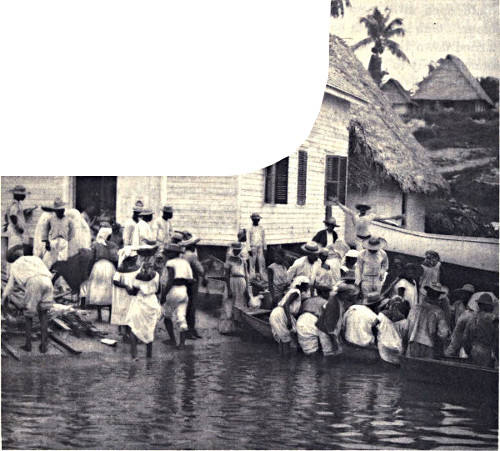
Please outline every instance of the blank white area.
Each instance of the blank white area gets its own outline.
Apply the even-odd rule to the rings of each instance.
[[[122,0],[42,1],[15,0],[2,2],[0,12],[0,143],[2,150],[2,173],[12,175],[111,175],[231,175],[260,169],[294,152],[308,136],[320,108],[328,71],[329,0],[186,0],[136,1]]]

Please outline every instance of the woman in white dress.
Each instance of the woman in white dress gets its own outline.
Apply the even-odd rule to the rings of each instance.
[[[152,258],[157,248],[156,246],[145,246],[138,249],[138,253],[143,259],[143,263],[139,272],[134,279],[132,289],[129,294],[134,295],[124,322],[130,327],[130,332],[131,355],[133,359],[137,359],[137,340],[141,341],[147,345],[146,350],[146,358],[152,358],[152,344],[154,340],[155,331],[157,324],[161,317],[162,311],[158,298],[160,291],[160,278],[158,273],[154,271]]]

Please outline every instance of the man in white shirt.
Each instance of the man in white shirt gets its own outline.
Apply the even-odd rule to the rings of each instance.
[[[258,213],[254,213],[251,215],[252,225],[248,231],[248,241],[250,249],[250,274],[253,278],[255,271],[256,262],[258,262],[260,276],[263,280],[267,280],[266,264],[265,259],[265,252],[267,249],[265,238],[265,232],[263,227],[259,224],[261,217]]]
[[[32,214],[33,210],[37,208],[36,206],[29,209],[23,209],[23,205],[22,203],[29,193],[23,185],[17,185],[9,191],[12,192],[14,199],[7,212],[6,215],[8,238],[8,248],[18,245],[25,245],[29,244],[29,239],[27,231],[27,223]]]
[[[153,211],[145,207],[139,214],[139,220],[135,229],[134,234],[132,240],[132,245],[156,245],[156,240],[151,225],[153,217]]]
[[[139,200],[137,200],[133,208],[133,216],[127,219],[124,225],[123,232],[123,242],[124,246],[129,246],[136,245],[139,243],[133,243],[134,232],[139,221],[139,216],[144,207],[143,202]]]
[[[174,231],[171,219],[172,219],[173,215],[173,208],[170,206],[164,206],[162,210],[162,216],[157,218],[152,225],[153,229],[153,234],[157,242],[160,246],[164,246],[170,243]]]
[[[301,246],[301,248],[306,255],[297,259],[287,271],[287,277],[290,284],[297,276],[305,276],[311,281],[315,280],[318,269],[321,265],[319,258],[318,260],[319,247],[317,243],[313,242],[309,242]]]

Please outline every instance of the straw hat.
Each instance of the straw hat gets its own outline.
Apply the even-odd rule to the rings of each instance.
[[[25,187],[22,185],[16,185],[16,186],[8,191],[12,192],[14,194],[19,194],[26,195],[31,194],[31,193],[27,191]]]
[[[366,204],[356,204],[355,207],[356,209],[361,210],[370,210],[371,208],[372,207]]]
[[[368,306],[373,305],[378,303],[382,300],[380,294],[381,293],[375,292],[369,292],[366,297],[363,301],[363,305]]]
[[[367,250],[376,250],[383,249],[387,246],[387,242],[384,238],[378,237],[371,237],[364,240],[363,241],[363,248]]]
[[[319,251],[319,247],[317,243],[313,241],[306,243],[300,247],[306,254],[317,254]]]
[[[191,237],[182,242],[181,244],[186,247],[192,245],[196,245],[200,240],[201,242],[201,238],[193,236],[191,236]]]
[[[169,213],[173,213],[173,207],[168,205],[165,205],[164,207],[163,205],[162,212]]]
[[[133,211],[136,212],[141,212],[143,210],[144,206],[143,202],[141,200],[137,200],[133,208]]]
[[[351,296],[357,296],[359,293],[359,289],[354,285],[342,282],[337,286],[336,291],[337,294],[346,293]]]
[[[345,255],[345,257],[356,258],[360,257],[359,256],[359,251],[358,251],[354,249],[350,249]]]
[[[153,215],[153,211],[152,210],[148,208],[144,208],[139,212],[139,216],[148,216]]]
[[[43,205],[42,210],[49,212],[51,212],[65,209],[66,203],[62,201],[63,200],[59,197],[56,197],[54,201],[52,206],[44,206]]]
[[[133,247],[132,250],[136,251],[138,255],[142,256],[143,257],[149,257],[154,256],[158,248],[158,245],[147,245],[143,244],[145,245],[141,245]]]
[[[250,218],[253,219],[260,219],[262,218],[260,214],[255,212],[251,214]]]
[[[425,286],[424,288],[429,295],[429,292],[433,292],[441,294],[445,294],[447,292],[443,286],[439,283],[432,283],[430,284]]]
[[[494,302],[490,294],[486,293],[484,293],[476,300],[477,304],[490,305],[494,305]]]
[[[170,243],[166,245],[165,244],[164,250],[163,248],[164,253],[171,252],[182,253],[184,250],[183,246],[179,244],[175,243]]]
[[[338,227],[340,226],[336,223],[336,219],[332,217],[331,217],[329,218],[328,218],[323,221],[325,225],[333,225],[334,227]]]
[[[462,287],[457,289],[453,290],[452,294],[455,295],[460,295],[462,294],[469,295],[469,296],[475,293],[475,287],[471,284],[464,284]]]

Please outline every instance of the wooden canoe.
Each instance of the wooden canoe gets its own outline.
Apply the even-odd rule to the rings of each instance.
[[[407,379],[420,382],[434,384],[459,386],[466,391],[474,389],[478,389],[484,393],[498,393],[498,370],[488,368],[447,359],[439,360],[423,358],[418,358],[401,356],[401,366],[403,374]]]
[[[234,306],[233,311],[234,319],[238,322],[257,332],[261,336],[273,341],[273,337],[269,321],[269,315],[272,310],[259,309],[251,310]],[[350,359],[349,360],[365,363],[376,363],[382,361],[376,346],[364,347],[342,341],[342,354],[335,357]]]

